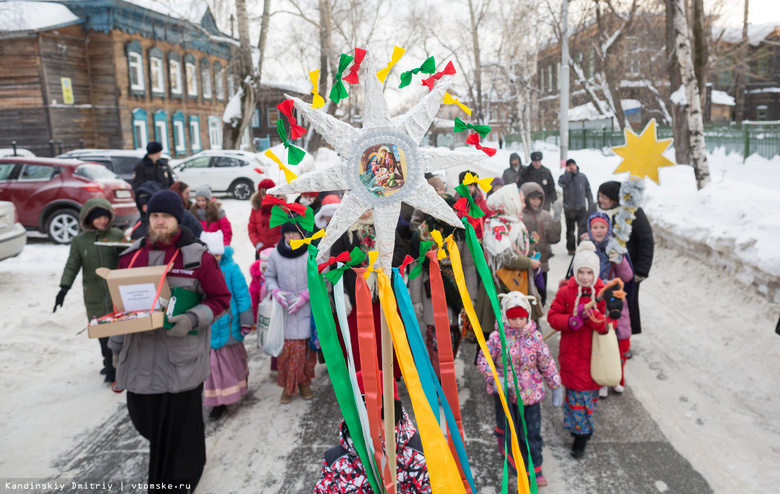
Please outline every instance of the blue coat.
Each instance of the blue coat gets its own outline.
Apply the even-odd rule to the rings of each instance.
[[[241,325],[251,325],[253,321],[252,305],[247,284],[239,265],[233,261],[233,248],[225,245],[225,251],[219,264],[224,276],[228,288],[231,294],[230,311],[211,325],[211,349],[218,349],[226,345],[241,343],[244,338],[240,331]]]

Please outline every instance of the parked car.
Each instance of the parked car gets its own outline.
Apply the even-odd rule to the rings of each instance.
[[[134,223],[139,215],[134,200],[131,186],[103,165],[76,160],[49,158],[0,158],[0,198],[13,202],[16,208],[20,223],[29,230],[37,230],[47,234],[52,241],[67,245],[79,231],[78,215],[82,206],[91,197],[103,197],[112,204],[116,217],[114,224],[121,228]]]
[[[102,164],[115,173],[119,177],[128,182],[132,182],[135,167],[142,160],[146,153],[144,150],[98,149],[76,149],[59,155],[58,158],[78,159],[82,161],[92,162]],[[171,156],[163,153],[162,158],[167,162],[171,160]]]
[[[256,184],[266,177],[275,179],[277,174],[263,161],[254,153],[245,151],[223,150],[213,150],[198,153],[173,165],[173,169],[179,180],[189,185],[192,192],[202,186],[210,186],[213,193],[230,193],[234,198],[247,201],[255,190]]]
[[[11,157],[15,156],[20,157],[35,157],[36,155],[32,152],[27,149],[23,148],[17,148],[16,149],[12,148],[0,148],[0,157]]]
[[[8,201],[0,201],[0,261],[8,258],[17,256],[23,249],[26,244],[27,233],[25,228],[19,223],[16,209],[13,203]]]

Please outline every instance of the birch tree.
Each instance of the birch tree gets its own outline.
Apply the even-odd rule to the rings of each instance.
[[[255,108],[256,98],[256,92],[259,85],[259,74],[255,72],[252,59],[252,49],[250,44],[248,18],[246,6],[246,0],[235,0],[240,45],[237,68],[238,82],[238,92],[230,99],[223,118],[223,140],[222,145],[223,149],[238,149],[240,145],[242,136],[249,125]]]

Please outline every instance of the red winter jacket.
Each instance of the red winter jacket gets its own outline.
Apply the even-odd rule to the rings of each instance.
[[[232,238],[232,228],[230,223],[226,216],[222,215],[217,222],[209,222],[206,220],[201,220],[200,222],[205,232],[211,232],[222,231],[223,235],[223,241],[224,245],[230,245]]]
[[[276,245],[281,237],[281,226],[270,228],[270,219],[272,206],[261,206],[260,208],[251,210],[248,226],[248,234],[253,246],[259,251]]]
[[[606,321],[598,323],[588,318],[584,319],[584,324],[578,331],[572,331],[569,327],[569,319],[575,312],[575,301],[577,296],[578,288],[575,278],[571,277],[559,290],[549,309],[547,318],[548,322],[553,329],[561,332],[561,338],[558,358],[562,383],[568,389],[579,391],[598,390],[601,386],[591,379],[590,366],[593,332],[606,333]],[[591,299],[592,290],[584,287],[578,303],[585,304]],[[593,315],[598,319],[605,319],[605,301],[601,300],[597,305],[598,311]],[[604,284],[598,277],[594,289],[596,293],[603,288]]]

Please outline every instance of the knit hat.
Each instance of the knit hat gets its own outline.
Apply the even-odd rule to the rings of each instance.
[[[202,186],[197,189],[196,188],[195,197],[202,197],[206,198],[207,202],[212,200],[212,195],[210,187],[206,186]]]
[[[593,286],[598,278],[598,275],[600,271],[600,261],[596,251],[595,245],[589,241],[582,241],[578,247],[572,263],[572,268],[575,280],[576,282],[577,278],[576,275],[580,268],[587,268],[592,270],[594,276],[592,284],[589,286]]]
[[[572,164],[577,165],[576,161],[573,159],[568,159],[566,162],[566,166],[570,165]]]
[[[213,255],[222,255],[224,252],[224,239],[223,234],[221,230],[217,230],[213,232],[203,231],[200,236],[200,240],[205,243],[209,251]]]
[[[166,213],[174,216],[179,224],[181,224],[183,216],[184,210],[181,196],[173,191],[167,189],[155,193],[150,199],[147,205],[147,215],[151,216],[152,213]]]
[[[281,225],[281,232],[283,236],[285,233],[296,232],[301,233],[302,231],[304,238],[312,233],[301,229],[296,225],[292,223],[288,222]]]
[[[273,180],[265,178],[258,185],[258,190],[261,189],[270,189],[275,187],[275,184]]]
[[[506,294],[499,294],[502,316],[505,322],[510,318],[523,317],[529,317],[532,312],[531,304],[536,302],[535,298],[516,291],[513,291]],[[518,311],[521,314],[525,311],[525,315],[517,315]]]
[[[493,187],[498,186],[504,186],[505,184],[504,180],[503,179],[499,177],[495,177],[491,182],[491,186]]]
[[[543,156],[542,152],[536,151],[535,151],[531,153],[530,157],[532,161],[541,161],[543,157]]]
[[[598,192],[604,195],[616,203],[619,202],[620,190],[621,186],[620,182],[616,181],[609,181],[600,185]]]
[[[338,204],[342,201],[341,200],[338,195],[334,194],[327,194],[322,200],[322,205],[334,204]]]
[[[339,203],[329,203],[327,204],[323,204],[319,211],[314,215],[315,224],[319,229],[325,228],[328,224],[325,219],[325,217],[333,217],[335,213],[338,209],[340,205]],[[327,196],[328,198],[333,196]]]
[[[110,219],[112,215],[110,211],[104,208],[97,207],[91,211],[86,217],[83,223],[87,225],[91,225],[94,220],[100,217],[106,216]]]
[[[588,224],[588,230],[590,230],[590,228],[593,224],[595,222],[600,222],[604,223],[609,229],[609,223],[608,219],[602,216],[598,216],[594,214],[595,215],[592,215]]]
[[[160,152],[163,151],[163,147],[160,143],[155,141],[151,141],[146,145],[147,154],[155,154]]]

